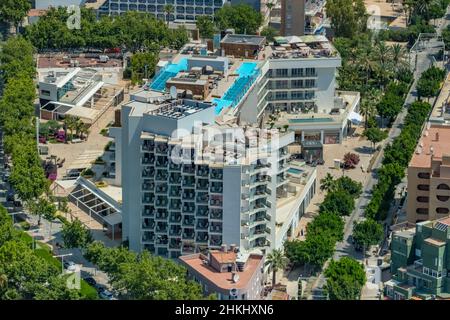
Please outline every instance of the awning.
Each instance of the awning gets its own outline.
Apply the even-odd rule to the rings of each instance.
[[[351,112],[348,117],[348,121],[349,119],[352,123],[357,125],[361,123],[363,119],[363,118],[359,113],[355,112]]]

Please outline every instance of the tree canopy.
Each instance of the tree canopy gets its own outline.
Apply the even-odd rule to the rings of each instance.
[[[92,235],[90,231],[83,225],[79,219],[75,219],[74,221],[70,222],[64,223],[62,230],[62,236],[64,243],[65,248],[84,248],[93,241]]]
[[[381,224],[371,219],[367,219],[363,221],[355,223],[353,229],[353,239],[355,240],[355,244],[359,246],[364,248],[369,249],[371,245],[378,245],[383,238],[383,228]]]
[[[351,38],[359,33],[365,32],[367,28],[367,23],[368,15],[366,11],[365,5],[363,0],[329,0],[326,4],[327,15],[331,18],[331,25],[336,37],[344,37]]]
[[[361,291],[366,281],[364,266],[355,259],[348,257],[344,257],[337,261],[335,260],[331,261],[328,267],[325,271],[325,275],[327,279],[326,290],[330,300],[359,300],[361,295]]]
[[[261,13],[256,11],[250,6],[246,4],[239,4],[237,5],[225,5],[221,8],[215,13],[215,20],[218,27],[222,30],[230,28],[234,28],[237,34],[256,34],[259,28],[263,22],[263,17]]]

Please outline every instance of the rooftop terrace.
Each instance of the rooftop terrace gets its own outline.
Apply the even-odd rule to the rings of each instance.
[[[416,151],[413,155],[409,165],[413,167],[430,168],[432,159],[437,160],[442,160],[443,155],[450,154],[450,126],[440,125],[436,125],[428,124],[422,133],[422,135],[416,148]]]
[[[300,59],[315,58],[331,58],[340,56],[338,52],[325,36],[321,35],[307,35],[303,36],[277,37],[276,36],[273,45],[266,46],[264,52],[266,57],[273,59],[287,59],[296,58]]]

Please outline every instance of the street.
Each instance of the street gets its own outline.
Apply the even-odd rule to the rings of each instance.
[[[427,44],[426,50],[416,52],[416,58],[412,59],[417,61],[416,69],[414,73],[414,81],[405,100],[405,104],[403,109],[394,122],[387,138],[382,144],[382,149],[374,163],[371,174],[363,188],[362,196],[356,201],[355,208],[351,216],[345,217],[344,240],[336,244],[335,251],[333,259],[337,260],[344,256],[349,256],[361,261],[363,261],[363,253],[355,250],[353,245],[348,241],[349,237],[352,233],[354,223],[364,219],[364,211],[371,198],[371,193],[378,180],[377,179],[376,171],[381,167],[385,146],[390,143],[400,134],[407,112],[407,106],[416,101],[417,97],[416,89],[418,80],[423,72],[427,70],[432,64],[434,60],[433,55],[438,53],[442,46],[440,42],[435,39],[431,39]],[[326,282],[325,276],[321,272],[313,286],[312,294],[308,299],[322,299],[321,292]],[[438,35],[450,24],[450,11],[448,10],[444,19],[439,19],[437,31]],[[325,270],[328,264],[328,260],[322,269]]]

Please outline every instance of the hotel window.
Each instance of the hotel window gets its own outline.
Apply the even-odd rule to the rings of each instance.
[[[41,90],[41,94],[46,96],[50,96],[51,92],[50,94],[50,91],[46,90]]]
[[[419,184],[417,187],[418,190],[424,191],[428,191],[430,190],[430,186],[428,185],[423,184]]]
[[[292,80],[291,83],[291,88],[303,88],[303,80]]]
[[[425,179],[430,179],[430,173],[423,172],[419,172],[421,173],[418,173],[418,178]]]
[[[417,214],[428,214],[428,208],[417,208],[416,211]]]
[[[309,76],[316,76],[316,69],[314,68],[306,68],[306,74],[307,78]]]
[[[429,197],[424,196],[420,196],[416,198],[417,202],[426,203],[430,202],[429,201]]]
[[[276,69],[276,77],[287,77],[288,75],[288,69]]]
[[[426,267],[423,267],[423,274],[430,275],[430,269]]]
[[[415,253],[416,257],[419,257],[420,259],[421,255],[421,250],[419,249],[415,249]]]
[[[448,201],[450,197],[450,196],[436,195],[436,197],[439,201],[444,202]]]
[[[294,76],[298,76],[302,77],[304,72],[302,71],[305,69],[301,68],[293,68],[295,69],[291,69],[291,73],[294,78]]]
[[[309,79],[305,80],[305,87],[308,88],[312,88],[316,87],[316,83],[315,79]]]
[[[439,214],[448,214],[450,210],[449,209],[449,208],[442,207],[438,207],[437,209],[436,207],[436,212]]]
[[[450,190],[450,187],[446,184],[439,184],[437,187],[437,189],[442,190]]]

